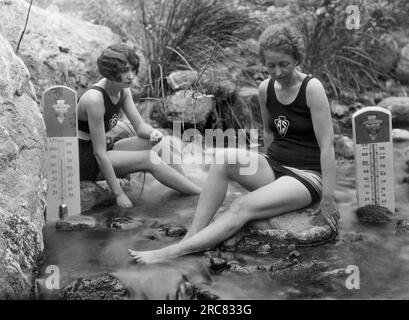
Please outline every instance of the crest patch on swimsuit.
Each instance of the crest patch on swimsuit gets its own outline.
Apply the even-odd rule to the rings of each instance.
[[[117,112],[116,115],[115,113],[109,121],[109,130],[110,130],[114,127],[115,127],[119,119],[119,115]]]
[[[281,115],[276,119],[274,121],[275,125],[280,135],[284,137],[290,125],[290,123],[286,118],[286,116],[282,115]]]

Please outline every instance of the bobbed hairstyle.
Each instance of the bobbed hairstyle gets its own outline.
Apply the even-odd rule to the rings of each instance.
[[[139,65],[139,59],[134,49],[131,47],[123,43],[118,43],[109,46],[105,48],[97,59],[97,63],[99,72],[102,76],[112,81],[120,81],[120,73],[126,72],[132,69],[138,73]]]
[[[272,25],[265,29],[259,38],[259,55],[261,60],[264,65],[265,63],[265,57],[264,52],[267,50],[276,50],[292,56],[296,60],[298,65],[302,63],[305,57],[305,49],[304,42],[300,33],[293,27],[288,24],[275,24],[277,25]]]

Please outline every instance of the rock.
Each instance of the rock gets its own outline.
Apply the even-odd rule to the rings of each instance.
[[[160,225],[158,220],[154,219],[144,218],[140,218],[129,216],[115,216],[115,212],[113,216],[109,217],[105,222],[106,227],[112,229],[130,230],[142,227],[146,229],[156,228]],[[153,234],[148,235],[147,238],[154,239],[160,238],[166,235],[164,231],[161,231],[159,236],[159,232],[156,232],[154,235],[158,235],[153,238]]]
[[[168,226],[163,228],[163,229],[166,233],[166,236],[171,237],[179,237],[184,236],[187,232],[187,231],[186,227],[182,226]]]
[[[238,81],[238,77],[241,70],[237,68],[233,69],[221,64],[219,64],[207,69],[205,72],[204,72],[199,80],[199,84],[203,89],[206,94],[214,95],[218,100],[230,98],[235,91],[236,87],[235,83]]]
[[[398,234],[409,233],[409,219],[401,219],[397,221],[396,227],[396,231]]]
[[[335,153],[336,155],[345,159],[354,159],[354,147],[353,142],[349,137],[340,135],[334,135],[334,147]]]
[[[21,59],[15,55],[12,47],[4,37],[0,34],[0,182],[0,299],[29,299],[32,284],[37,267],[37,260],[42,256],[43,244],[42,229],[44,225],[45,193],[46,187],[45,176],[46,172],[45,163],[45,125],[38,106],[34,100],[35,96],[30,79],[29,71]],[[8,8],[11,4],[5,5],[1,4],[0,17],[3,13],[3,7]],[[5,23],[2,18],[0,30]]]
[[[400,58],[397,65],[396,72],[398,78],[401,82],[405,84],[409,84],[409,43],[401,49]]]
[[[281,270],[283,270],[291,267],[297,264],[298,262],[298,261],[294,259],[293,260],[286,258],[288,259],[279,259],[279,260],[274,262],[270,267],[269,271],[270,271],[273,273],[275,273]]]
[[[115,198],[113,194],[103,189],[98,183],[91,181],[81,181],[80,185],[81,195],[81,211],[86,212],[97,206],[110,206],[115,204]]]
[[[346,232],[348,233],[344,233],[343,236],[342,240],[349,242],[360,242],[365,240],[366,239],[365,235],[361,233],[351,232]]]
[[[203,288],[204,287],[200,284],[192,283],[186,279],[184,280],[186,281],[179,285],[179,286],[176,292],[176,300],[216,300],[220,299],[219,297],[207,289]]]
[[[409,132],[408,130],[400,129],[393,129],[392,132],[392,138],[394,142],[402,142],[409,141]]]
[[[41,230],[38,230],[38,226],[27,218],[19,215],[10,213],[0,207],[0,300],[11,299],[27,299],[31,298],[31,292],[35,277],[43,258],[43,240]]]
[[[391,221],[391,216],[393,216],[392,212],[387,208],[386,207],[371,205],[366,205],[363,207],[361,207],[357,209],[356,213],[358,220],[364,223],[377,224],[383,224]]]
[[[117,279],[113,276],[108,274],[87,279],[79,279],[73,282],[62,289],[60,300],[122,300],[126,299],[129,295],[129,293],[125,286]]]
[[[179,237],[183,236],[187,233],[187,229],[183,226],[178,226],[169,225],[165,226],[162,226],[157,230],[146,235],[145,237],[149,239],[154,240],[160,239],[166,236],[169,237]],[[158,223],[156,220],[152,222],[151,222],[148,228],[152,228],[157,227]]]
[[[297,250],[293,250],[295,251],[290,252],[288,256],[289,259],[294,259],[299,257],[300,255],[300,254]]]
[[[275,217],[267,219],[254,221],[246,225],[240,232],[224,242],[222,248],[231,250],[246,247],[251,249],[252,245],[258,247],[268,243],[274,247],[287,247],[292,243],[299,245],[317,245],[332,240],[336,234],[326,223],[319,212],[319,202],[306,208],[294,211]],[[255,241],[253,244],[250,240]],[[253,251],[257,251],[256,247]]]
[[[97,69],[96,60],[102,49],[111,44],[121,41],[120,37],[112,32],[108,27],[93,24],[76,19],[57,12],[51,12],[32,5],[29,22],[19,50],[19,54],[29,69],[39,98],[43,91],[56,84],[63,84],[75,89],[81,94],[87,86],[95,82],[99,77]],[[26,17],[29,4],[22,0],[12,0],[9,5],[2,6],[0,12],[0,33],[8,39],[14,48],[16,48]],[[141,60],[140,74],[143,78],[147,68],[142,55],[140,54]]]
[[[229,76],[232,74],[225,65],[208,69],[201,75],[197,84],[206,94],[213,95],[221,100],[232,96],[236,88],[233,78]],[[199,76],[198,71],[189,70],[184,71],[177,71],[173,72],[168,76],[167,81],[173,90],[182,90],[193,89]]]
[[[339,102],[335,100],[332,100],[330,105],[332,114],[338,117],[342,117],[348,114],[349,113],[349,109],[348,106],[343,105],[339,104]]]
[[[243,265],[235,263],[231,263],[230,265],[229,263],[229,270],[233,272],[241,273],[246,274],[252,274],[261,271],[268,271],[269,267],[269,266],[248,265]]]
[[[199,75],[197,71],[190,70],[186,70],[184,71],[177,71],[173,72],[167,77],[167,81],[173,90],[182,90],[191,89],[193,84],[196,82]]]
[[[213,110],[215,106],[215,101],[213,96],[197,94],[189,90],[184,91],[177,91],[174,95],[166,97],[166,114],[168,122],[172,123],[174,121],[182,121],[182,122],[194,125],[203,125],[206,121]]]
[[[90,216],[75,215],[73,216],[69,216],[63,220],[60,220],[56,222],[56,228],[57,230],[66,231],[70,231],[88,229],[92,229],[96,227],[96,222],[95,218]]]
[[[306,261],[298,263],[291,262],[293,263],[293,265],[287,266],[285,262],[281,262],[283,267],[283,268],[276,270],[271,269],[271,274],[274,279],[279,277],[285,281],[292,279],[299,283],[305,283],[305,281],[311,282],[311,279],[315,277],[317,278],[321,276],[321,273],[326,272],[330,267],[327,262],[318,260],[314,258],[313,259]]]
[[[257,252],[258,254],[267,255],[271,253],[272,252],[272,248],[271,245],[267,244],[260,246],[257,250]]]
[[[196,299],[199,300],[219,300],[220,298],[220,297],[208,290],[200,289],[201,288],[196,288]]]
[[[392,114],[392,120],[393,124],[409,124],[409,97],[390,97],[383,99],[377,106],[382,107],[388,109]]]
[[[219,272],[224,269],[227,268],[227,262],[225,259],[216,257],[211,257],[210,260],[210,268],[215,272]]]

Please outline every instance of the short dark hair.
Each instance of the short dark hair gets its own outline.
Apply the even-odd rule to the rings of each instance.
[[[261,35],[259,39],[259,55],[264,65],[265,61],[264,51],[269,50],[279,50],[291,56],[296,60],[298,64],[302,63],[305,57],[305,49],[304,42],[301,35],[298,30],[288,24],[277,24],[268,27]]]
[[[99,73],[104,77],[112,81],[120,81],[120,73],[126,72],[131,69],[138,73],[139,65],[139,59],[134,49],[126,44],[124,43],[118,43],[109,46],[103,50],[100,56],[98,57],[97,62]]]

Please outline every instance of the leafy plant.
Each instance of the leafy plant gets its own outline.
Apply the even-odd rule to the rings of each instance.
[[[148,3],[144,0],[139,0],[140,19],[144,32],[144,42],[142,46],[149,65],[149,79],[150,84],[146,91],[148,96],[158,99],[168,94],[170,90],[165,80],[166,76],[173,71],[189,69],[198,71],[199,76],[216,65],[221,65],[232,68],[244,65],[239,56],[231,53],[227,48],[235,46],[245,38],[244,26],[255,23],[247,15],[237,10],[228,8],[225,2],[220,0],[172,0],[166,1],[156,0]],[[192,89],[202,91],[198,80]],[[218,106],[225,109],[227,106],[222,107],[219,99]]]
[[[346,7],[354,2],[336,0],[310,1],[301,2],[300,7],[301,16],[300,23],[303,31],[306,48],[306,59],[303,65],[306,71],[311,72],[328,85],[328,89],[334,96],[355,98],[357,93],[374,88],[383,88],[383,80],[391,75],[392,66],[385,66],[380,59],[385,51],[385,45],[381,40],[390,25],[384,15],[379,15],[379,8],[375,5],[369,6],[359,5],[361,19],[359,29],[347,30],[345,23],[348,16]]]

